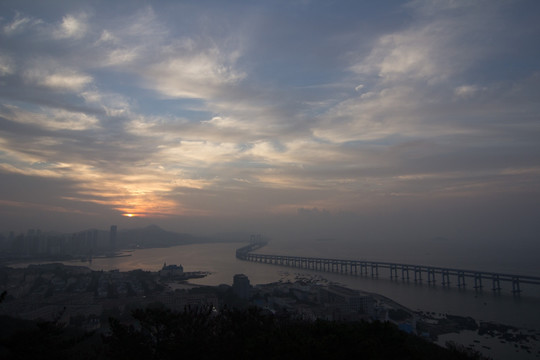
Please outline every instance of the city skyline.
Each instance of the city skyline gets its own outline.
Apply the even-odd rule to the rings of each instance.
[[[0,232],[30,229],[72,231],[116,225],[123,229],[155,224],[174,231],[201,233],[241,230],[285,238],[358,238],[359,234],[371,241],[446,238],[452,241],[537,242],[540,233],[537,218],[540,208],[540,51],[536,45],[540,30],[535,14],[540,10],[536,1],[413,1],[405,2],[304,1],[252,2],[114,2],[57,2],[5,1],[1,3],[0,37]]]

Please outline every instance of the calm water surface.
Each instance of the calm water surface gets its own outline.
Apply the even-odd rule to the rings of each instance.
[[[94,270],[108,270],[117,269],[124,271],[139,269],[154,271],[161,269],[164,264],[181,264],[185,271],[208,271],[210,275],[204,278],[192,280],[193,283],[204,285],[232,284],[233,275],[240,273],[247,274],[252,284],[268,283],[283,279],[285,273],[293,274],[317,274],[331,281],[337,282],[353,288],[378,293],[391,298],[414,310],[420,310],[471,316],[479,320],[496,321],[510,325],[540,330],[540,286],[524,288],[524,293],[518,297],[513,296],[509,290],[510,284],[503,284],[503,291],[498,295],[494,295],[489,289],[489,283],[483,292],[476,292],[471,285],[465,290],[454,287],[431,286],[398,280],[391,280],[381,271],[378,279],[319,272],[236,260],[235,251],[246,243],[208,243],[177,246],[169,248],[141,249],[126,253],[132,256],[112,258],[96,258],[90,264],[78,261],[66,262],[66,264],[87,266]],[[289,249],[279,249],[270,245],[258,251],[265,253],[284,253],[292,255],[301,255]],[[313,246],[304,250],[304,256],[315,256]],[[326,251],[325,258],[337,255],[346,256]],[[22,267],[27,264],[17,264]]]

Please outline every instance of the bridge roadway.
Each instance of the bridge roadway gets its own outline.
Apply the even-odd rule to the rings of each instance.
[[[480,271],[407,264],[384,262],[351,260],[309,257],[276,255],[259,254],[251,252],[265,246],[266,242],[257,242],[238,249],[235,256],[242,260],[319,271],[351,275],[378,277],[380,269],[389,269],[391,280],[400,278],[405,281],[413,280],[418,283],[422,283],[423,279],[427,280],[428,284],[435,285],[438,277],[441,281],[443,286],[451,286],[451,280],[456,281],[458,288],[466,288],[466,279],[474,279],[474,289],[481,290],[486,282],[491,282],[493,292],[500,292],[502,283],[512,283],[512,293],[516,295],[522,291],[519,284],[529,284],[540,285],[540,277]]]

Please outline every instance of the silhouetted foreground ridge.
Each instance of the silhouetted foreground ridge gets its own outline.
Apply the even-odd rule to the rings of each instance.
[[[264,313],[259,309],[234,310],[224,309],[218,313],[213,312],[210,308],[179,312],[174,312],[165,308],[147,308],[133,311],[131,324],[123,323],[114,318],[110,319],[110,333],[103,335],[60,327],[52,323],[35,324],[7,318],[1,319],[2,326],[0,355],[4,359],[44,358],[67,359],[178,359],[182,358],[199,359],[233,358],[240,359],[329,359],[354,357],[365,359],[480,359],[480,355],[468,353],[455,347],[445,349],[413,335],[406,334],[390,323],[342,322],[319,321],[307,322],[289,318],[285,313],[278,316]],[[11,329],[20,328],[12,331],[6,331],[5,325]]]

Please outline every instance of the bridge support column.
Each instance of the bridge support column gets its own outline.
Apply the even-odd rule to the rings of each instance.
[[[463,272],[461,271],[459,271],[457,277],[458,275],[458,287],[461,288],[461,287],[465,288],[466,285],[465,280],[465,276]]]
[[[422,282],[422,271],[420,267],[416,266],[414,268],[414,281],[417,282]]]
[[[474,278],[475,283],[474,288],[477,289],[482,289],[482,274],[480,273],[475,273]]]
[[[402,279],[407,281],[408,283],[409,279],[409,271],[408,266],[402,266],[401,270],[402,274]]]
[[[501,288],[500,289],[500,284],[499,275],[493,275],[493,276],[492,280],[493,284],[492,290],[495,292],[500,292]]]
[[[429,268],[427,269],[428,277],[428,284],[433,284],[434,286],[436,282],[435,275],[435,270],[433,268]]]
[[[390,272],[391,278],[392,280],[395,279],[393,278],[398,279],[397,268],[397,266],[395,265],[391,265],[390,268]]]
[[[442,273],[442,285],[445,286],[450,286],[450,281],[449,274],[448,270],[443,270]]]
[[[374,277],[378,277],[378,264],[373,264],[372,262],[371,267],[371,276]]]
[[[519,277],[513,277],[512,280],[512,292],[514,295],[518,295],[521,291],[520,286],[520,281]]]

